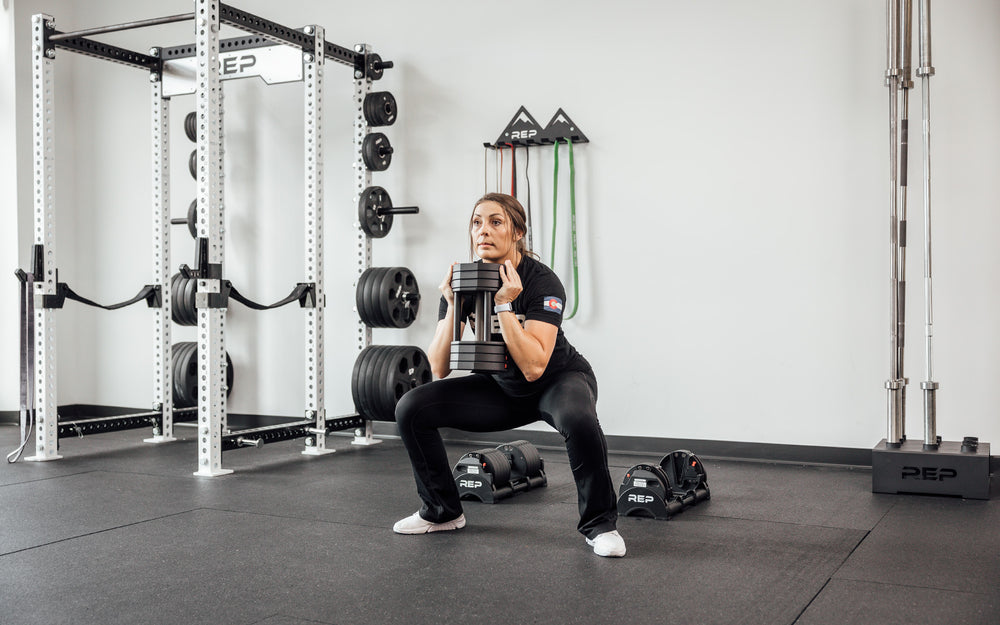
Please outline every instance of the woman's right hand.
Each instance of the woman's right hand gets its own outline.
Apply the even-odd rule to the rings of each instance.
[[[451,286],[454,265],[458,262],[453,262],[448,269],[445,278],[439,286],[439,289],[446,300],[449,306],[454,306],[454,293]]]

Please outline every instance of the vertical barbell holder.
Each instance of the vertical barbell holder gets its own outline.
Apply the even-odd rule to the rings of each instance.
[[[937,450],[941,439],[937,436],[936,419],[936,392],[940,385],[933,380],[933,354],[932,349],[933,325],[931,213],[930,154],[930,77],[936,73],[932,64],[930,21],[930,0],[920,0],[918,13],[919,27],[919,65],[916,76],[921,77],[922,108],[923,186],[924,230],[925,340],[925,360],[926,380],[920,384],[923,391],[924,427],[924,450]]]
[[[336,450],[326,448],[325,365],[325,285],[324,281],[323,144],[322,122],[325,33],[321,26],[305,26],[304,32],[315,37],[314,53],[303,52],[304,109],[304,173],[305,199],[304,240],[306,281],[314,284],[314,306],[304,308],[306,317],[305,340],[305,395],[306,417],[314,420],[314,434],[307,440],[303,455],[326,455]]]
[[[169,98],[164,98],[161,76],[155,72],[150,74],[152,131],[152,240],[153,256],[152,263],[153,283],[161,285],[161,306],[154,309],[153,348],[154,359],[153,374],[153,410],[160,411],[162,424],[158,432],[154,427],[153,436],[143,440],[148,443],[159,443],[173,441],[173,415],[171,325],[170,251],[169,178]],[[160,48],[152,48],[149,55],[160,57]]]
[[[890,196],[890,341],[890,375],[885,384],[887,392],[887,428],[886,447],[899,448],[903,438],[902,428],[905,408],[902,374],[902,337],[899,332],[900,317],[899,250],[900,227],[897,206],[897,193],[899,164],[898,157],[898,95],[900,71],[899,66],[900,47],[899,34],[899,0],[887,0],[887,38],[887,67],[885,79],[889,97],[889,124],[890,162],[889,166]]]
[[[58,431],[56,321],[57,309],[37,305],[38,301],[57,293],[55,241],[54,101],[54,66],[55,48],[48,46],[46,33],[55,30],[54,18],[44,14],[34,14],[32,18],[32,40],[34,141],[34,245],[41,253],[35,255],[34,277],[36,302],[34,325],[35,358],[34,367],[36,420],[35,425],[35,455],[25,457],[25,461],[44,461],[60,459],[58,452]]]
[[[363,154],[364,141],[370,130],[364,111],[364,102],[372,87],[372,80],[365,69],[356,69],[354,77],[355,120],[355,152],[354,156],[355,178],[355,191],[353,204],[357,206],[363,192],[371,185],[372,179],[370,170],[366,169]],[[372,249],[371,238],[364,231],[359,221],[355,226],[358,245],[357,270],[356,282],[361,275],[372,266]],[[381,443],[381,440],[375,439],[372,420],[366,420],[363,429],[357,428],[352,445],[367,446]],[[372,344],[372,329],[359,316],[358,323],[358,355]],[[371,46],[367,44],[356,44],[355,52],[366,55],[362,68],[368,68],[367,56],[371,54]]]
[[[198,287],[198,306],[199,329],[198,366],[205,374],[198,393],[198,466],[195,475],[209,477],[224,475],[233,472],[222,468],[222,434],[226,418],[225,308],[211,301],[220,297],[224,256],[223,221],[222,87],[219,74],[220,1],[216,0],[195,0],[196,70],[196,99],[198,119],[197,166],[198,235],[200,244],[205,240],[205,263],[199,266]]]

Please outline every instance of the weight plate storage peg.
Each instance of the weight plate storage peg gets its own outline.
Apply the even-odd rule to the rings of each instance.
[[[381,92],[373,92],[366,95],[363,104],[364,115],[369,126],[387,126],[391,125],[396,121],[397,111],[397,105],[394,96],[388,91]]]
[[[198,342],[180,342],[172,345],[173,397],[174,408],[181,408],[198,406],[198,390],[199,386],[198,363]],[[227,396],[231,393],[234,381],[234,371],[231,359],[227,352],[226,357],[227,368],[226,373]]]
[[[393,149],[387,136],[382,133],[373,133],[366,136],[363,141],[362,148],[362,155],[366,168],[373,171],[383,171],[387,169],[391,163]]]
[[[682,509],[682,505],[673,501],[673,493],[669,478],[660,465],[646,464],[638,464],[627,470],[620,487],[617,509],[620,516],[643,516],[658,519],[668,519]]]

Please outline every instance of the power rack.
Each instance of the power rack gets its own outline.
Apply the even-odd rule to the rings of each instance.
[[[168,110],[171,95],[194,94],[196,98],[197,170],[197,266],[181,270],[197,279],[198,369],[204,373],[197,402],[198,456],[196,476],[217,476],[232,472],[222,467],[222,450],[307,436],[306,454],[315,455],[333,452],[325,447],[327,433],[357,427],[355,443],[373,443],[371,422],[358,413],[326,418],[324,387],[324,292],[322,108],[324,68],[327,60],[352,68],[355,87],[357,195],[372,181],[362,158],[362,144],[369,131],[363,109],[364,98],[391,63],[383,60],[365,43],[351,49],[326,42],[322,26],[290,28],[214,0],[194,0],[194,12],[69,32],[56,30],[54,17],[41,13],[32,17],[34,157],[34,358],[35,454],[25,460],[42,461],[59,459],[58,438],[83,434],[153,426],[152,442],[172,441],[175,411],[172,403],[170,249]],[[152,226],[154,290],[159,293],[149,306],[154,310],[154,391],[152,412],[59,423],[57,400],[56,310],[62,306],[64,287],[58,281],[55,230],[54,66],[58,49],[130,66],[149,73],[152,123]],[[223,93],[220,81],[258,76],[269,84],[297,81],[304,82],[305,278],[312,293],[300,302],[306,314],[304,420],[227,433],[225,323],[229,292],[223,274]],[[182,21],[195,22],[195,42],[183,46],[150,48],[148,55],[92,40],[90,36]],[[358,275],[371,266],[371,241],[359,226]],[[224,24],[246,32],[247,36],[221,40],[219,33]],[[371,330],[360,321],[359,350],[371,344]]]

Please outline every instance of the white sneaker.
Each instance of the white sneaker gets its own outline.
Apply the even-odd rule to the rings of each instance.
[[[418,512],[397,522],[393,527],[393,532],[401,534],[423,534],[432,532],[452,530],[463,528],[466,524],[464,514],[451,521],[440,523],[435,523],[425,520]]]
[[[623,539],[617,531],[611,531],[600,534],[593,539],[585,539],[588,545],[593,546],[595,554],[606,557],[623,557],[626,553],[626,547]]]

